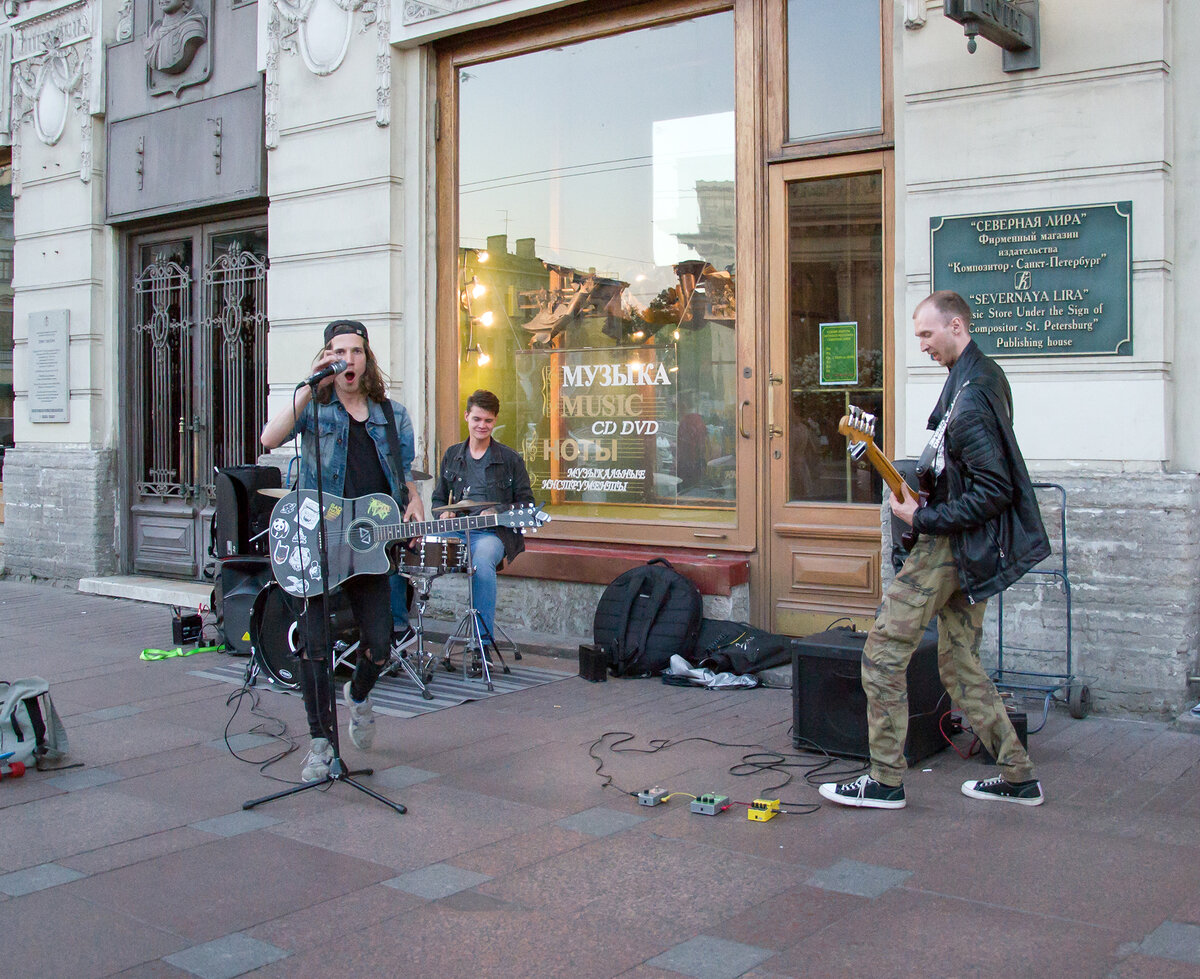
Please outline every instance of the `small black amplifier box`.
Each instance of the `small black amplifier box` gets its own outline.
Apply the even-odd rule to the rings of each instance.
[[[579,647],[579,675],[585,679],[594,682],[606,682],[608,673],[609,654],[607,647],[590,644],[584,644]]]
[[[793,744],[797,749],[811,750],[814,744],[830,754],[861,758],[869,757],[866,699],[861,683],[861,661],[867,633],[847,628],[836,628],[792,641],[793,684]],[[904,756],[911,765],[945,748],[947,744],[938,727],[939,715],[949,709],[937,668],[937,633],[935,620],[924,634],[907,670],[910,719]]]

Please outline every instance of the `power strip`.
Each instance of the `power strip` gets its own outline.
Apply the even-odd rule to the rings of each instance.
[[[690,803],[690,812],[713,816],[720,814],[729,808],[729,797],[717,794],[702,794]]]

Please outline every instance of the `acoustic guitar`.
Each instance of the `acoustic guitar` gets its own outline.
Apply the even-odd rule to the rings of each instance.
[[[411,538],[504,526],[522,533],[539,528],[551,519],[538,505],[519,505],[503,512],[423,521],[401,522],[399,505],[387,494],[373,494],[347,499],[324,493],[325,513],[320,513],[315,490],[289,492],[272,510],[269,539],[271,566],[275,579],[287,594],[299,597],[319,595],[357,574],[386,574],[392,566],[384,544]],[[323,526],[326,534],[328,581],[322,579],[318,550],[319,534]]]

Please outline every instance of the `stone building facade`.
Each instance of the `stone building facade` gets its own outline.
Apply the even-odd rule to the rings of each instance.
[[[1198,190],[1200,63],[1186,41],[1200,34],[1200,15],[1190,3],[1040,0],[1036,63],[979,35],[972,54],[954,0],[853,0],[836,8],[811,0],[657,0],[638,3],[517,0],[193,0],[23,0],[6,8],[3,120],[11,150],[14,209],[14,438],[4,463],[6,573],[66,579],[126,573],[199,577],[214,466],[255,461],[245,432],[214,448],[240,406],[251,420],[280,405],[311,362],[324,323],[344,315],[361,319],[418,431],[417,466],[430,472],[459,432],[462,399],[475,386],[495,387],[505,401],[503,440],[525,452],[554,521],[507,573],[501,593],[500,621],[570,637],[587,636],[596,595],[619,569],[664,552],[703,583],[708,612],[794,633],[812,632],[844,614],[867,624],[888,572],[877,532],[882,481],[846,462],[835,422],[850,402],[871,406],[887,455],[915,456],[944,373],[920,354],[909,325],[916,302],[946,281],[974,293],[982,324],[1013,326],[1054,290],[1040,267],[1005,270],[1004,296],[949,266],[978,268],[1027,222],[1114,211],[1127,237],[1104,240],[1105,265],[1065,280],[1067,292],[1125,288],[1122,315],[1093,312],[1098,345],[1043,308],[1029,336],[1078,339],[1080,353],[999,346],[1015,394],[1017,433],[1036,479],[1065,487],[1074,673],[1109,707],[1172,711],[1189,704],[1198,667],[1200,434],[1188,421],[1200,377]],[[1005,599],[1006,665],[1062,673],[1063,594],[1050,577],[1019,584]],[[156,389],[152,273],[174,261],[191,307],[166,319],[196,331],[187,378]],[[600,389],[567,385],[606,367],[626,415],[580,417]],[[479,261],[494,248],[545,266],[543,284],[508,278]],[[214,339],[255,316],[269,338],[233,353]],[[978,238],[935,267],[952,225],[974,215]],[[1092,246],[1087,229],[1079,239],[1033,239],[1046,256]],[[631,442],[602,439],[608,421],[655,427]],[[830,368],[839,337],[853,344],[847,375]],[[258,274],[263,288],[257,305],[229,298]],[[448,580],[437,591],[447,616],[462,602]],[[1044,514],[1055,538],[1060,509],[1049,491]],[[55,348],[50,326],[65,314],[67,341]],[[242,279],[217,262],[245,254]],[[652,390],[649,364],[669,381]],[[470,300],[472,280],[492,292]]]

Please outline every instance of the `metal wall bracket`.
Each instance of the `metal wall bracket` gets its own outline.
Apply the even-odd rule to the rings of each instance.
[[[979,34],[1003,49],[1002,67],[1005,73],[1040,68],[1040,29],[1039,0],[943,0],[944,15],[963,26],[969,54],[976,51],[976,38]]]

